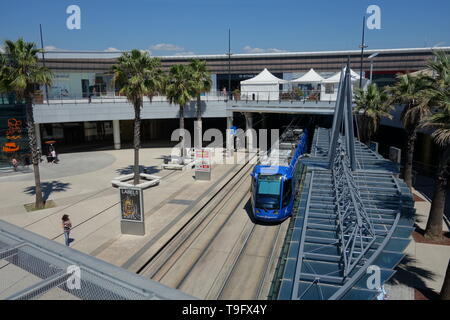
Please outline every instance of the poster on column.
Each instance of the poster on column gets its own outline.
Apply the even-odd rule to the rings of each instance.
[[[202,148],[203,149],[196,149],[195,152],[195,174],[196,180],[210,180],[211,176],[211,157],[210,150]]]
[[[122,221],[144,222],[142,196],[142,189],[138,188],[130,187],[119,187],[120,194],[121,212],[121,217]]]

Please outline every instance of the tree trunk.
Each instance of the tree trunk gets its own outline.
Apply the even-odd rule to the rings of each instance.
[[[180,125],[179,123],[180,129],[181,142],[180,145],[181,149],[180,154],[181,158],[184,158],[185,139],[184,124],[184,108],[181,104],[180,106]]]
[[[443,217],[444,213],[446,196],[447,176],[446,172],[447,168],[448,155],[450,148],[446,151],[441,153],[439,167],[435,183],[435,188],[432,201],[429,215],[425,231],[425,237],[434,240],[438,240],[442,238],[443,226]]]
[[[135,185],[139,184],[140,178],[139,158],[140,138],[140,129],[141,121],[140,116],[141,108],[141,104],[139,104],[134,106],[135,111],[134,128],[134,181],[134,185]]]
[[[35,207],[36,209],[40,209],[44,208],[44,203],[40,179],[39,164],[39,158],[37,150],[37,145],[35,129],[32,100],[31,98],[28,98],[26,102],[26,115],[27,127],[28,131],[29,145],[31,150],[33,167],[35,182],[35,196],[36,194]]]
[[[409,189],[413,188],[412,187],[412,171],[414,152],[415,143],[417,135],[416,129],[414,129],[408,136],[406,155],[406,162],[405,164],[403,177],[405,182]]]
[[[197,114],[196,133],[196,143],[195,147],[198,148],[202,148],[202,126],[201,107],[201,100],[200,95],[197,95]]]
[[[449,261],[446,272],[443,285],[440,294],[440,299],[443,300],[450,300],[450,261]]]

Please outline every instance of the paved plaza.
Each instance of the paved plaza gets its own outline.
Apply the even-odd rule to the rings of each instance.
[[[111,180],[120,175],[132,172],[133,149],[61,154],[59,164],[42,162],[40,166],[44,197],[55,202],[56,207],[28,213],[23,205],[34,202],[34,177],[31,169],[15,173],[2,173],[0,180],[0,218],[6,221],[64,244],[61,225],[61,217],[64,213],[69,215],[74,226],[71,235],[73,248],[134,272],[171,237],[176,233],[179,228],[221,188],[241,166],[233,164],[218,164],[212,166],[212,181],[195,181],[193,170],[176,171],[159,170],[164,157],[170,154],[171,148],[145,148],[140,150],[140,162],[146,172],[162,177],[160,185],[144,190],[144,203],[146,236],[122,235],[120,231],[119,197],[117,189],[111,186]],[[413,240],[405,252],[416,261],[409,263],[408,267],[423,270],[433,276],[422,278],[423,285],[439,293],[450,253],[447,246],[418,243]],[[408,286],[418,283],[405,283],[386,286],[390,299],[414,299],[414,290]],[[425,200],[416,202],[419,226],[424,229],[430,204]]]

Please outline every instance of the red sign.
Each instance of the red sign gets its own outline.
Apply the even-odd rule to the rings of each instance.
[[[195,153],[195,171],[208,172],[210,172],[211,169],[210,164],[210,155],[209,150],[202,149],[200,150],[196,150]]]

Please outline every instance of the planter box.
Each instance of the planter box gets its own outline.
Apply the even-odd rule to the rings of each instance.
[[[153,175],[142,173],[140,173],[140,179],[143,180],[147,180],[144,182],[139,183],[141,184],[135,185],[133,184],[132,181],[134,177],[134,173],[130,173],[132,174],[123,175],[115,178],[111,181],[113,187],[139,187],[137,188],[145,189],[159,184],[161,177]]]

